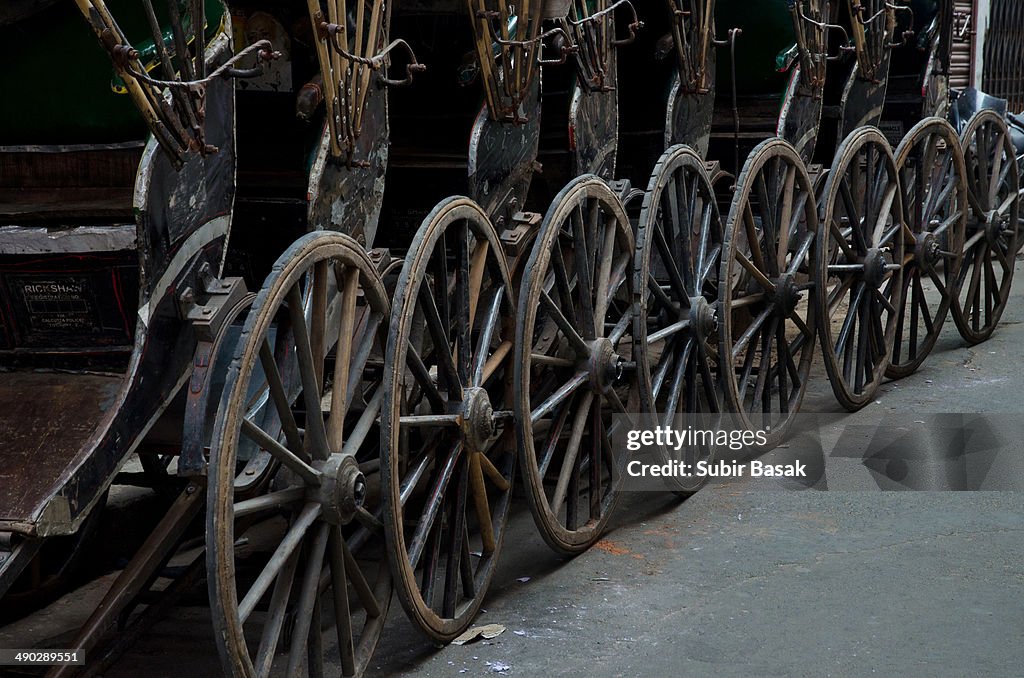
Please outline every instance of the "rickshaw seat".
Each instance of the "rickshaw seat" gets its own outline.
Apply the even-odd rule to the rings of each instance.
[[[22,371],[0,373],[0,530],[31,531],[54,491],[66,483],[65,476],[80,456],[89,454],[92,434],[101,429],[106,417],[112,415],[123,378],[117,375]]]

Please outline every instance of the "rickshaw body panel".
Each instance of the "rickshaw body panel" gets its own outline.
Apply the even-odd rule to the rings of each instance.
[[[714,117],[714,108],[716,96],[717,64],[717,48],[712,48],[708,55],[708,68],[710,72],[709,92],[687,92],[677,73],[673,80],[666,113],[665,148],[682,143],[692,147],[703,157],[707,156]]]
[[[499,214],[510,224],[511,214],[500,214],[510,204],[524,205],[534,170],[534,162],[539,148],[541,115],[540,98],[541,80],[538,76],[522,108],[527,120],[520,124],[493,120],[485,104],[477,117],[472,129],[469,146],[468,177],[469,197],[476,201],[492,219]]]
[[[388,116],[388,97],[386,88],[371,87],[364,118],[362,133],[355,141],[354,166],[332,157],[329,128],[325,125],[310,173],[308,193],[308,226],[310,230],[317,229],[337,230],[355,237],[368,248],[373,246],[382,207],[390,146],[386,142],[390,135]]]
[[[196,342],[180,298],[186,289],[201,290],[200,267],[218,273],[231,221],[235,187],[234,82],[217,80],[209,85],[206,96],[207,140],[219,150],[206,156],[192,153],[179,172],[153,138],[142,151],[131,202],[136,224],[106,220],[85,210],[51,221],[32,222],[28,228],[6,213],[0,265],[7,343],[0,352],[0,362],[8,372],[0,383],[0,403],[8,403],[0,427],[19,433],[0,438],[0,466],[5,488],[0,495],[0,530],[32,538],[73,533],[187,378]],[[54,311],[24,297],[33,284],[57,294],[43,299],[57,304],[58,320],[91,340],[74,342],[72,332],[38,333],[42,311]],[[122,276],[120,283],[133,279],[137,289],[93,289],[87,286],[114,262],[135,274]],[[94,336],[105,320],[99,310],[122,305],[122,336],[117,340]],[[207,62],[213,68],[231,57],[231,38],[223,33],[207,47]],[[104,54],[83,24],[78,29],[94,42],[82,48],[85,55]],[[26,176],[23,191],[46,176]],[[93,267],[83,275],[74,269],[92,261]],[[90,152],[104,154],[105,147],[89,146]],[[61,367],[61,371],[40,371],[37,367]],[[20,297],[11,297],[15,285],[20,285]],[[20,279],[10,272],[18,264]],[[53,188],[58,200],[64,188]],[[12,298],[22,306],[17,314]],[[31,392],[32,403],[21,402]]]

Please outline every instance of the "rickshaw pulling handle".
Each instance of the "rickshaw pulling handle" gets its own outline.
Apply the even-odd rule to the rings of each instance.
[[[865,19],[866,7],[857,1],[852,7],[853,13],[859,23],[865,27],[876,21],[884,15],[888,15],[894,17],[896,12],[904,11],[910,15],[910,25],[913,26],[915,19],[913,9],[908,5],[899,5],[886,1],[883,8],[870,17]],[[916,34],[914,30],[908,30],[903,32],[901,42],[888,42],[887,45],[890,49],[906,46]],[[895,31],[895,20],[891,20],[891,30]]]
[[[166,101],[162,102],[162,111],[173,128],[177,128],[180,136],[186,140],[188,149],[204,155],[210,155],[220,151],[217,146],[205,143],[202,130],[203,103],[206,87],[219,78],[248,78],[257,77],[263,73],[262,64],[280,58],[281,53],[273,50],[270,40],[260,40],[248,46],[205,77],[189,80],[161,80],[153,78],[143,71],[136,70],[132,65],[138,62],[140,55],[137,49],[126,43],[121,43],[110,28],[105,28],[100,35],[101,41],[107,49],[115,66],[132,79],[160,90],[166,90],[172,93],[186,91],[194,93],[195,102],[190,105],[179,100],[175,100],[188,116],[187,124],[191,129],[191,135],[182,126],[174,123],[174,107]],[[256,67],[248,69],[236,69],[237,64],[253,54],[256,54]],[[172,148],[168,148],[175,166],[180,166],[182,162],[179,152]]]
[[[116,64],[132,77],[146,84],[159,88],[179,88],[200,91],[219,77],[238,78],[251,78],[260,76],[263,72],[262,64],[281,58],[281,53],[273,50],[269,40],[261,40],[246,47],[207,76],[200,79],[184,81],[174,80],[160,80],[152,78],[147,73],[139,72],[132,68],[132,63],[138,60],[140,54],[135,48],[122,44],[116,44],[110,47],[110,51]],[[236,69],[235,64],[256,53],[257,64],[253,69]]]
[[[404,39],[395,39],[377,54],[369,58],[350,53],[338,42],[338,34],[345,34],[345,27],[338,24],[322,22],[318,26],[322,38],[327,39],[328,44],[340,55],[345,59],[357,64],[369,66],[374,72],[384,70],[384,74],[380,78],[381,85],[390,86],[406,86],[412,83],[415,75],[427,71],[427,66],[418,62],[416,55],[410,45]],[[388,78],[386,72],[389,54],[400,47],[405,52],[409,62],[406,66],[406,77],[402,79],[396,79]]]
[[[638,32],[644,27],[644,22],[640,20],[636,10],[631,0],[619,0],[603,10],[578,21],[574,21],[568,18],[566,20],[575,28],[581,27],[589,23],[595,23],[610,14],[613,14],[619,7],[624,6],[628,7],[632,15],[632,19],[627,26],[629,36],[621,39],[617,38],[613,38],[610,43],[614,47],[625,46],[634,42]]]
[[[633,18],[627,26],[629,36],[624,38],[613,38],[610,43],[614,47],[625,46],[634,42],[638,32],[644,27],[644,22],[640,20],[637,11],[630,0],[619,0],[609,7],[577,21],[567,17],[563,19],[574,28],[581,28],[598,21],[615,12],[619,7],[624,6],[628,7]],[[573,49],[578,52],[579,46],[574,45]]]
[[[528,40],[520,40],[502,39],[490,26],[491,40],[496,44],[503,47],[517,47],[525,49],[538,44],[543,46],[543,42],[553,37],[552,43],[559,52],[559,56],[554,59],[539,58],[537,63],[541,65],[560,65],[565,64],[569,56],[579,53],[579,46],[574,43],[563,27],[555,27],[543,32]],[[480,11],[476,13],[477,18],[492,20],[500,18],[499,12],[493,11]]]
[[[841,25],[828,23],[827,21],[818,21],[806,15],[802,9],[798,5],[797,0],[788,0],[788,6],[790,10],[798,13],[801,20],[827,32],[829,30],[835,30],[841,33],[843,38],[842,43],[839,47],[840,53],[834,56],[828,55],[826,50],[825,58],[829,61],[836,61],[842,59],[845,53],[855,52],[856,48],[846,29]],[[809,51],[805,41],[798,36],[798,44],[801,50]],[[860,6],[856,4],[855,8]]]

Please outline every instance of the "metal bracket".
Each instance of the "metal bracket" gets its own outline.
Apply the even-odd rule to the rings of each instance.
[[[625,203],[630,199],[633,189],[631,182],[627,179],[617,179],[609,182],[609,186],[614,193]]]
[[[531,240],[531,235],[543,220],[543,214],[531,212],[518,212],[513,215],[510,227],[502,231],[500,236],[506,256],[512,258],[520,256],[525,250],[525,246]]]
[[[213,341],[220,331],[226,319],[225,309],[231,308],[248,293],[244,280],[237,277],[221,279],[213,276],[208,263],[204,263],[197,274],[196,284],[201,288],[197,291],[190,287],[186,288],[179,297],[179,307],[182,317],[191,324],[199,341]]]
[[[389,248],[374,248],[367,251],[369,259],[379,274],[382,276],[390,265],[392,259]]]
[[[244,305],[253,301],[242,278],[215,279],[205,266],[197,276],[197,284],[201,287],[202,303],[197,303],[190,287],[181,296],[193,299],[185,316],[195,330],[197,342],[193,357],[192,370],[186,393],[185,418],[180,455],[178,461],[178,475],[184,477],[203,476],[206,471],[206,461],[204,452],[206,423],[210,393],[210,377],[216,366],[218,346],[226,327],[237,318]]]

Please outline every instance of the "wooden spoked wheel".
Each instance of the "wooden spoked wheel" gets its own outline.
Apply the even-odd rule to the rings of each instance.
[[[511,495],[515,458],[507,375],[514,319],[514,296],[500,240],[482,209],[467,198],[455,197],[440,203],[426,218],[415,237],[398,280],[385,363],[382,467],[385,490],[385,528],[398,595],[411,620],[428,635],[441,642],[450,641],[466,629],[479,609],[489,585],[505,533]]]
[[[865,127],[855,131],[841,144],[824,189],[821,205],[821,235],[816,250],[817,277],[820,293],[816,296],[819,318],[819,331],[825,365],[835,397],[847,410],[856,411],[872,400],[890,362],[899,316],[896,308],[903,285],[905,231],[902,221],[902,203],[896,166],[889,144],[876,128]]]
[[[712,186],[700,157],[689,147],[678,146],[668,149],[656,165],[645,195],[637,229],[633,287],[637,311],[632,327],[638,351],[637,362],[641,411],[655,415],[658,425],[678,427],[680,417],[709,414],[711,424],[723,410],[718,361],[718,278],[722,256],[723,228]],[[682,457],[672,452],[671,457],[694,467],[698,461],[713,461],[713,446],[684,449]],[[703,476],[673,477],[672,489],[690,494],[703,485]],[[668,450],[663,451],[666,461],[670,458]]]
[[[909,376],[921,366],[934,347],[953,301],[959,291],[959,270],[963,255],[964,236],[968,212],[965,164],[958,137],[950,124],[941,118],[930,118],[920,122],[909,132],[896,151],[896,163],[900,181],[904,219],[907,229],[905,236],[904,276],[896,307],[902,311],[897,322],[893,354],[885,375],[895,379]]]
[[[383,352],[389,305],[381,280],[360,244],[346,235],[320,231],[297,240],[278,260],[248,315],[222,394],[211,450],[207,523],[207,569],[214,623],[225,673],[236,676],[263,676],[278,672],[323,675],[324,657],[340,661],[343,675],[361,675],[373,653],[389,608],[392,586],[385,558],[377,437],[372,433],[380,402],[380,370],[372,366]],[[244,500],[238,496],[252,470],[262,468],[275,470],[260,494],[247,489]]]
[[[952,311],[954,320],[963,338],[971,344],[983,342],[992,335],[1006,307],[1012,282],[1018,245],[1019,189],[1019,172],[1013,144],[1004,120],[993,111],[982,111],[974,116],[960,136],[966,162],[968,195],[971,210],[966,229],[963,263],[960,270],[960,293],[954,301]]]
[[[514,369],[515,409],[521,464],[531,511],[543,538],[553,549],[566,554],[580,553],[600,537],[611,513],[623,475],[609,442],[614,428],[613,415],[627,415],[638,408],[633,330],[633,237],[623,205],[605,182],[593,175],[585,175],[569,183],[555,199],[544,220],[522,279],[517,317]]]
[[[797,151],[785,141],[774,139],[762,143],[750,154],[740,175],[727,222],[719,283],[720,360],[727,406],[746,430],[763,430],[769,446],[777,445],[785,437],[806,391],[815,345],[816,312],[807,295],[815,290],[811,255],[818,231],[818,221],[811,181]]]

